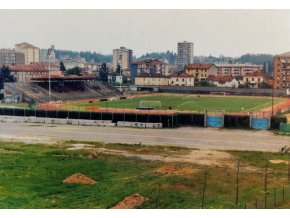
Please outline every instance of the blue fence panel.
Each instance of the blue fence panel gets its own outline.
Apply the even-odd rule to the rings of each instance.
[[[265,130],[269,129],[269,118],[252,118],[252,128],[256,129]]]
[[[207,126],[210,127],[215,127],[219,128],[223,127],[223,117],[221,116],[208,116],[207,119]]]

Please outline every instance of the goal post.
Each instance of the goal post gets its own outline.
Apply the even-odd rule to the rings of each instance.
[[[140,100],[139,106],[142,107],[151,107],[155,109],[161,109],[161,101],[152,101],[144,100]]]

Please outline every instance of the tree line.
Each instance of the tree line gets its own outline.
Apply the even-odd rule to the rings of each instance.
[[[241,57],[234,57],[219,55],[221,56],[215,56],[211,55],[207,56],[194,56],[194,63],[249,63],[261,65],[266,64],[272,63],[274,55],[268,54],[248,54],[250,53],[239,56]],[[87,62],[92,62],[107,63],[112,62],[112,55],[104,55],[100,53],[85,51],[77,52],[79,51],[65,50],[55,50],[56,58],[60,59],[62,55],[63,56],[67,56],[73,58],[82,57],[80,58],[85,58]],[[172,65],[176,65],[177,55],[175,52],[167,50],[166,52],[153,52],[144,54],[139,57],[133,57],[133,61],[137,60],[141,60],[149,58],[158,59],[165,59]]]
[[[88,62],[92,62],[105,63],[112,62],[112,55],[104,55],[99,53],[86,51],[80,51],[82,52],[67,50],[55,50],[56,58],[60,60],[62,56],[67,56],[71,58],[78,58],[76,57],[86,58],[84,59]]]

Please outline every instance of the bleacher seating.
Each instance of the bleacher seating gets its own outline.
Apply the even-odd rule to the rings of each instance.
[[[94,81],[85,81],[83,82],[69,82],[62,84],[55,83],[51,83],[51,97],[49,97],[49,87],[48,83],[40,83],[42,82],[35,83],[29,82],[31,83],[10,83],[9,85],[10,89],[14,89],[15,92],[21,93],[26,96],[32,99],[36,102],[62,101],[75,100],[79,99],[100,98],[106,98],[115,96],[120,95],[119,91],[100,82]]]

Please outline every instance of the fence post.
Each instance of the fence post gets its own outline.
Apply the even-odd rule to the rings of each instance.
[[[204,176],[204,180],[202,194],[202,198],[201,207],[203,210],[204,206],[204,202],[205,194],[206,185],[207,173],[205,170]]]
[[[207,110],[206,108],[204,115],[204,127],[208,126],[207,125]]]
[[[258,199],[256,197],[255,204],[255,208],[258,209]]]
[[[264,186],[264,190],[265,194],[264,198],[265,202],[264,201],[265,210],[267,207],[267,183],[268,177],[267,179],[268,175],[268,171],[267,173],[268,169],[268,166],[267,161],[266,159],[265,171]]]
[[[239,197],[239,177],[240,165],[240,161],[239,159],[237,165],[237,169],[236,184],[236,205],[238,205]]]
[[[159,181],[158,186],[156,198],[156,203],[155,208],[157,209],[159,205],[159,197],[161,184]]]
[[[288,184],[290,181],[290,161],[288,161]]]
[[[282,201],[284,204],[285,198],[285,189],[283,185],[282,192],[283,190],[282,197]]]
[[[276,191],[277,191],[275,187],[274,192],[274,209],[276,206]]]

